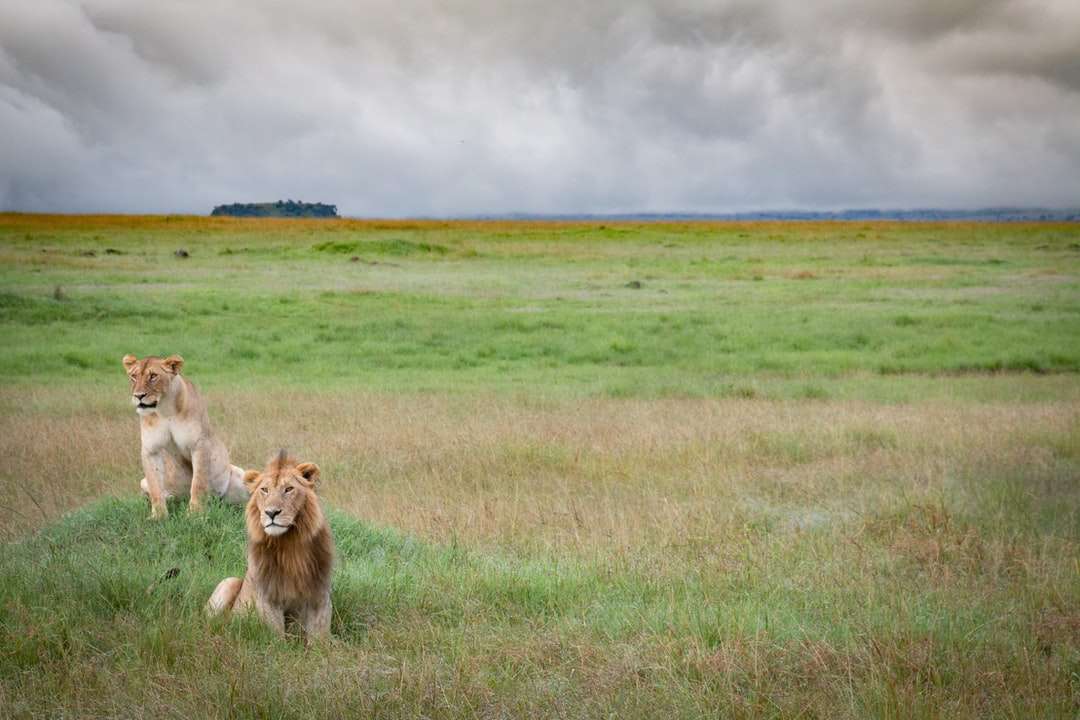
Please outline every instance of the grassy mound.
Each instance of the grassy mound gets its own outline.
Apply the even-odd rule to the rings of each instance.
[[[242,575],[246,565],[242,509],[213,500],[204,516],[188,516],[185,505],[170,500],[171,515],[162,523],[148,521],[145,500],[109,498],[74,513],[30,539],[6,546],[6,561],[0,573],[0,597],[8,611],[13,604],[42,617],[6,617],[34,631],[8,639],[17,645],[10,657],[23,665],[47,661],[64,642],[66,628],[118,621],[146,624],[170,623],[170,632],[196,631],[205,624],[201,615],[203,604],[222,577]],[[333,634],[342,640],[363,641],[368,620],[378,617],[382,622],[413,611],[455,625],[472,613],[482,612],[492,619],[520,622],[580,605],[584,586],[593,580],[581,568],[553,567],[539,561],[503,560],[450,547],[434,547],[388,530],[377,530],[335,511],[328,512],[338,553],[333,584]],[[273,635],[255,632],[251,640],[277,642]]]
[[[423,242],[415,242],[399,238],[387,238],[387,239],[347,241],[325,241],[312,246],[313,250],[321,253],[352,254],[359,253],[363,254],[396,256],[400,257],[425,254],[444,255],[449,252],[449,248],[439,244]]]
[[[0,569],[0,673],[3,704],[15,715],[150,715],[288,717],[339,717],[343,713],[373,713],[389,697],[397,712],[430,712],[434,708],[454,716],[468,708],[478,687],[459,686],[451,696],[432,697],[430,688],[453,680],[446,675],[447,650],[481,626],[495,636],[509,637],[534,623],[586,609],[598,577],[580,568],[498,558],[449,547],[433,547],[391,531],[374,529],[335,511],[329,512],[338,554],[333,585],[332,643],[308,650],[295,638],[283,641],[251,618],[211,621],[202,615],[203,604],[222,577],[243,574],[245,537],[241,509],[212,501],[205,515],[189,517],[182,503],[171,502],[167,521],[149,522],[145,500],[110,498],[76,512],[33,537],[4,547],[5,561]],[[437,659],[425,645],[433,640],[440,646]]]
[[[877,580],[869,585],[851,582],[850,547],[829,559],[836,538],[814,530],[790,537],[791,554],[748,558],[719,584],[688,575],[674,581],[625,564],[520,557],[425,543],[330,512],[339,555],[333,584],[333,640],[311,649],[276,637],[253,619],[207,620],[201,608],[217,581],[244,569],[244,535],[240,508],[213,503],[203,516],[189,516],[181,503],[164,523],[149,522],[143,499],[102,499],[26,540],[4,545],[0,584],[0,704],[10,716],[363,717],[596,716],[777,717],[803,712],[809,717],[932,716],[1070,716],[1075,711],[1080,669],[1074,613],[1045,611],[1043,601],[1022,598],[1010,578],[1024,568],[994,570],[1004,595],[952,594],[939,578],[925,587],[909,586],[905,572],[874,550],[874,533],[862,536]],[[926,515],[939,544],[926,552],[969,553],[970,527]],[[962,557],[986,583],[986,556]],[[921,514],[896,518],[888,527],[911,528]]]

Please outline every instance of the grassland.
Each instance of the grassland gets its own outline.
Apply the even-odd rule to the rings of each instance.
[[[0,215],[0,431],[3,561],[0,565],[0,706],[10,716],[485,717],[533,715],[567,717],[1075,717],[1080,704],[1080,226],[900,223],[598,224],[293,221]],[[217,580],[242,569],[243,534],[236,509],[215,506],[206,518],[189,518],[180,502],[165,525],[151,524],[138,497],[138,437],[118,359],[126,352],[182,354],[238,464],[256,466],[279,444],[321,465],[339,546],[332,644],[314,649],[273,639],[254,623],[207,623],[198,610]]]

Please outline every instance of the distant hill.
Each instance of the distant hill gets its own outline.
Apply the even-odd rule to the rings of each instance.
[[[991,207],[976,209],[880,209],[872,208],[831,211],[789,210],[772,210],[718,213],[653,212],[643,213],[577,214],[510,213],[466,216],[470,219],[589,221],[671,221],[675,222],[700,220],[717,221],[802,220],[865,220],[1025,222],[1035,221],[1080,222],[1080,208],[1021,208]]]
[[[217,206],[211,211],[211,216],[254,217],[291,217],[314,218],[339,218],[336,206],[322,203],[309,203],[290,200],[280,201],[275,202],[257,203],[237,203]]]

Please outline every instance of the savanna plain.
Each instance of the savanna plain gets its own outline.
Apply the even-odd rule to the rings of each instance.
[[[1075,718],[1080,712],[1080,228],[1077,224],[460,222],[234,220],[222,218],[7,215],[0,216],[0,710],[5,717],[536,717]],[[277,638],[251,619],[207,620],[200,610],[217,581],[245,568],[241,510],[215,502],[198,517],[176,500],[166,521],[152,522],[141,496],[138,428],[120,358],[180,353],[237,465],[258,468],[281,445],[322,468],[321,492],[337,542],[331,642],[313,646]]]

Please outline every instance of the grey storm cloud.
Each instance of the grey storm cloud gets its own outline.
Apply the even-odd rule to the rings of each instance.
[[[9,0],[0,7],[0,208],[36,211],[207,212],[215,203],[290,198],[330,202],[351,215],[441,215],[512,212],[732,211],[758,208],[1068,206],[1080,203],[1080,4],[1073,0],[756,1],[645,0],[453,2],[430,0],[141,2],[137,0]]]

